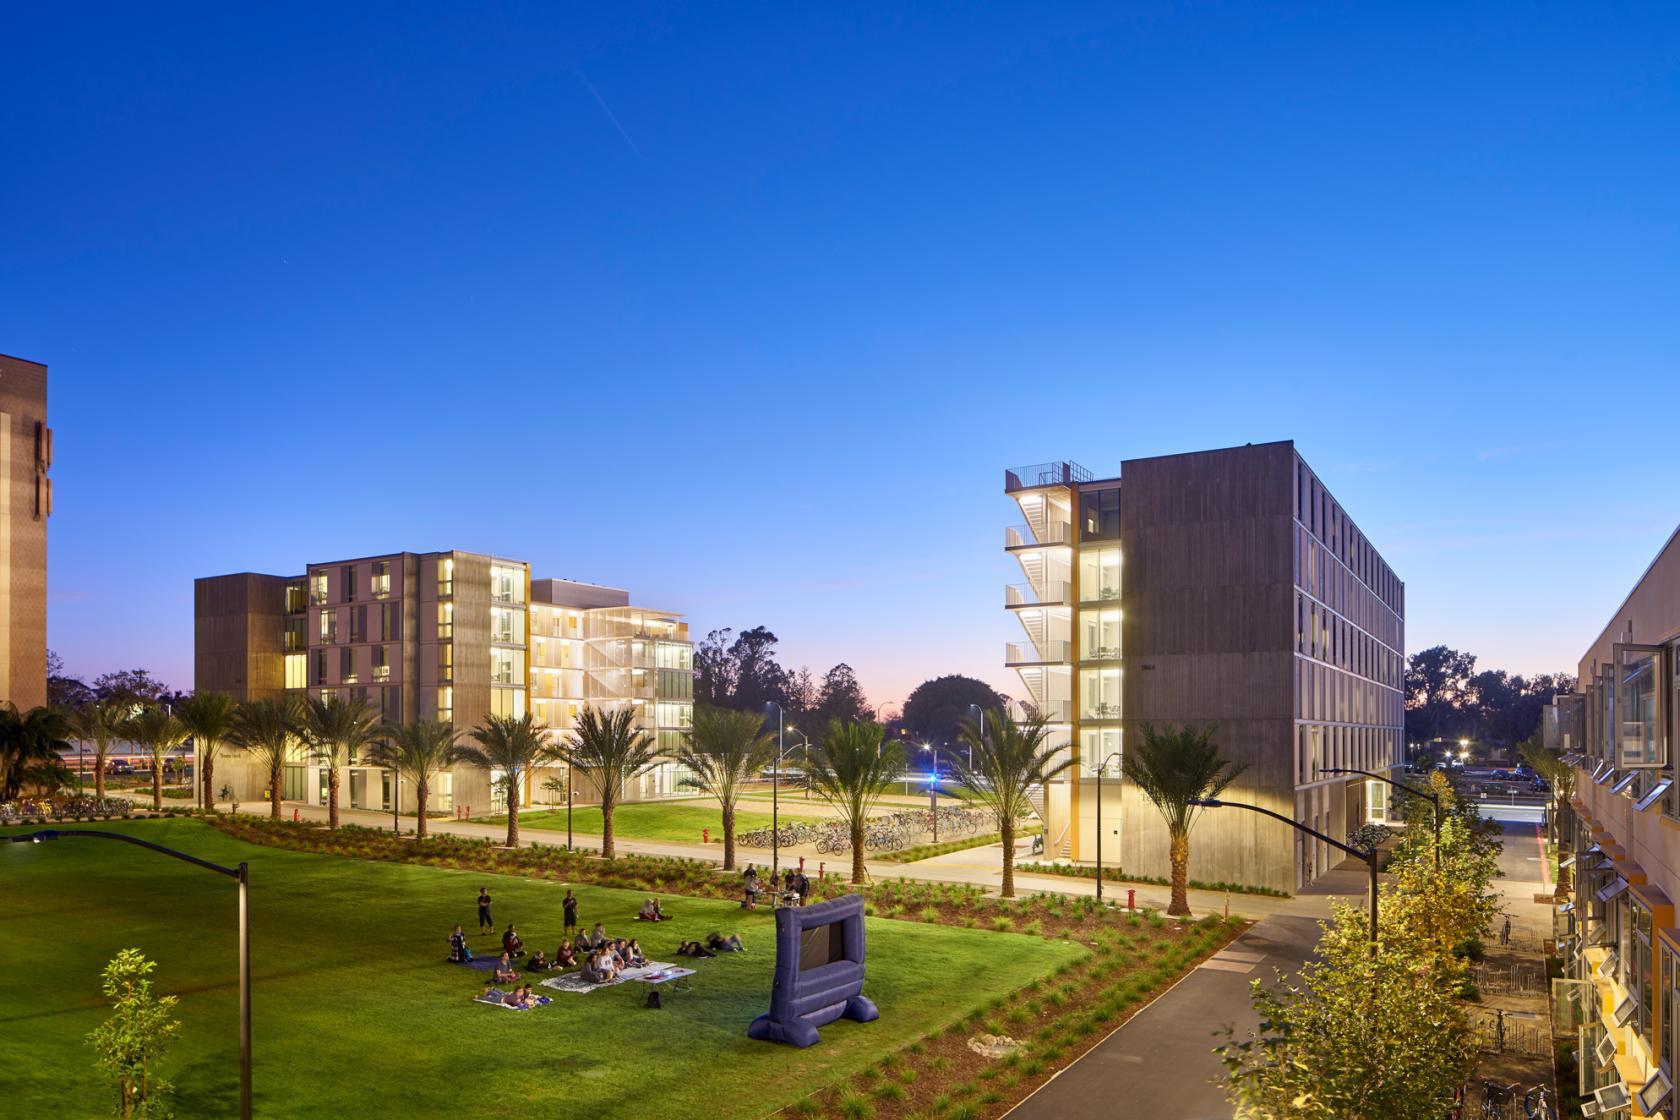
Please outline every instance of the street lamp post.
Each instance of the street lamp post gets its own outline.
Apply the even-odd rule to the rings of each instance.
[[[1312,836],[1348,854],[1364,860],[1368,864],[1370,875],[1369,938],[1374,951],[1378,938],[1378,894],[1379,854],[1377,848],[1361,849],[1346,844],[1283,815],[1256,805],[1212,799],[1195,799],[1190,804],[1205,808],[1216,808],[1229,807],[1243,809],[1261,814],[1282,822],[1301,832]]]
[[[772,771],[772,884],[776,882],[779,865],[779,774],[783,753],[783,729],[784,713],[781,705],[774,701],[767,701],[765,705],[766,712],[773,708],[776,712],[777,724],[777,755],[776,764]]]
[[[937,753],[933,751],[931,744],[923,743],[923,750],[930,754],[931,761],[930,768],[930,781],[929,790],[932,819],[932,841],[936,846],[939,842],[938,829],[937,784],[938,780],[937,769]]]
[[[248,863],[242,862],[235,868],[230,868],[157,844],[122,833],[87,829],[44,829],[32,833],[9,836],[13,843],[50,841],[66,837],[83,837],[119,841],[149,849],[235,879],[238,885],[238,933],[240,1048],[240,1098],[239,1115],[242,1120],[250,1120],[252,1113],[252,1063],[248,892],[249,882]]]
[[[1096,897],[1100,906],[1103,895],[1102,819],[1102,806],[1103,802],[1102,789],[1103,774],[1109,761],[1120,756],[1120,752],[1113,752],[1101,760],[1095,769],[1096,779]]]
[[[400,837],[400,793],[401,771],[393,767],[392,772],[392,800],[393,822],[393,834]]]
[[[1429,801],[1433,807],[1433,823],[1434,861],[1436,869],[1439,870],[1441,853],[1440,845],[1441,809],[1439,795],[1383,776],[1379,774],[1352,768],[1336,767],[1323,769],[1322,773],[1337,774],[1357,774],[1386,783],[1395,788]]]
[[[568,761],[566,782],[567,790],[567,847],[568,853],[573,849],[573,765]]]
[[[979,704],[971,704],[968,709],[973,715],[982,742],[986,742],[986,725],[983,710]],[[964,743],[967,750],[968,766],[969,770],[973,770],[972,743]]]
[[[811,796],[810,740],[805,732],[791,725],[787,725],[786,731],[800,736],[802,743],[802,752],[804,767],[804,799],[809,800]]]

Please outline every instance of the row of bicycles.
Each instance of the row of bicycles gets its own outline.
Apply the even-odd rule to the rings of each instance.
[[[126,798],[82,796],[70,796],[55,798],[26,798],[0,803],[0,825],[22,821],[90,817],[119,816],[132,812],[132,802]]]
[[[1479,1117],[1483,1120],[1559,1120],[1555,1098],[1546,1086],[1537,1085],[1525,1091],[1520,1084],[1504,1084],[1484,1079],[1461,1090],[1451,1114],[1453,1120],[1468,1120],[1472,1117]]]
[[[912,846],[923,836],[937,832],[942,837],[973,836],[989,826],[992,817],[986,812],[952,806],[938,809],[908,809],[872,818],[866,824],[863,837],[865,850],[896,851]],[[847,829],[837,821],[819,823],[788,823],[777,829],[764,828],[748,831],[736,838],[745,847],[812,845],[821,855],[851,851],[851,837]]]

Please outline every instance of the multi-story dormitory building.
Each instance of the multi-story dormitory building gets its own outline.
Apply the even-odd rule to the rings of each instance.
[[[632,605],[626,591],[562,579],[532,580],[527,563],[459,551],[393,554],[309,565],[298,577],[244,573],[199,579],[195,585],[195,688],[225,692],[240,700],[288,695],[365,699],[389,721],[442,720],[467,733],[490,714],[519,716],[527,712],[559,734],[570,730],[584,706],[633,708],[639,726],[672,750],[692,720],[692,648],[683,616]],[[505,794],[492,773],[463,764],[444,774],[431,791],[432,809],[470,808],[474,814],[505,809]],[[340,777],[350,807],[390,810],[392,797],[391,772],[357,760]],[[286,771],[283,795],[287,800],[324,804],[328,773],[319,760],[302,751]],[[248,803],[261,797],[268,778],[233,755],[217,765],[217,777]],[[677,766],[665,761],[625,793],[631,800],[679,793]],[[522,804],[544,800],[543,783],[551,775],[538,771],[521,792]],[[586,776],[578,774],[578,798],[589,799]],[[402,789],[402,807],[413,809],[411,790]]]
[[[1288,441],[1125,461],[1118,476],[1101,479],[1070,461],[1006,470],[1005,489],[1026,522],[1006,529],[1005,546],[1026,581],[1005,587],[1005,607],[1023,631],[1006,649],[1006,664],[1021,675],[1025,697],[1077,761],[1042,796],[1048,850],[1067,859],[1096,858],[1097,765],[1107,762],[1102,788],[1102,859],[1133,874],[1165,876],[1169,871],[1166,835],[1157,812],[1131,784],[1116,779],[1125,742],[1143,724],[1217,724],[1224,755],[1248,767],[1226,796],[1270,808],[1338,839],[1365,821],[1386,819],[1390,793],[1382,783],[1323,772],[1331,766],[1385,773],[1401,764],[1403,727],[1404,585]],[[1341,860],[1335,849],[1257,814],[1218,810],[1202,813],[1192,841],[1192,877],[1294,890]]]
[[[1576,771],[1574,802],[1559,823],[1567,848],[1562,863],[1572,876],[1572,890],[1556,911],[1557,944],[1573,984],[1559,985],[1578,1013],[1582,1086],[1602,1092],[1605,1105],[1631,1097],[1630,1111],[1610,1114],[1639,1116],[1676,1115],[1671,1091],[1680,1036],[1680,938],[1673,901],[1680,896],[1680,616],[1680,532],[1676,532],[1579,660],[1577,694],[1559,698],[1546,712],[1542,725],[1547,743],[1564,754]]]

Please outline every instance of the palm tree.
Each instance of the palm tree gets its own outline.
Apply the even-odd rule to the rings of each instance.
[[[0,710],[0,802],[18,799],[25,782],[32,782],[54,791],[68,781],[70,774],[61,761],[61,752],[69,750],[70,722],[60,711],[46,707],[36,707],[22,713],[8,701]]]
[[[1177,728],[1169,724],[1158,730],[1148,723],[1141,726],[1141,741],[1122,754],[1122,773],[1158,808],[1166,822],[1170,840],[1171,896],[1168,915],[1188,915],[1187,890],[1190,832],[1199,810],[1196,801],[1215,798],[1247,767],[1224,759],[1214,741],[1216,726]]]
[[[693,773],[682,781],[685,786],[699,790],[717,799],[722,809],[723,870],[733,870],[735,866],[735,814],[742,784],[764,769],[775,755],[774,738],[765,727],[762,717],[755,713],[700,704],[695,707],[692,728],[687,740],[674,754],[675,761]]]
[[[1519,753],[1538,777],[1546,781],[1550,789],[1551,811],[1548,815],[1549,829],[1555,840],[1564,809],[1574,797],[1575,770],[1563,761],[1560,754],[1546,748],[1543,744],[1540,732],[1536,732],[1518,745]]]
[[[260,699],[243,704],[236,714],[232,742],[256,758],[268,775],[271,817],[280,819],[284,768],[289,760],[294,746],[300,739],[300,732],[304,721],[301,701],[293,697]]]
[[[93,742],[95,751],[95,795],[102,800],[105,795],[106,766],[110,747],[120,736],[121,728],[125,715],[117,706],[109,702],[94,700],[75,708],[70,716],[74,737],[84,742]]]
[[[418,813],[416,840],[423,840],[428,836],[427,815],[431,780],[438,773],[462,758],[462,749],[458,743],[458,734],[448,722],[421,720],[410,724],[386,725],[383,738],[373,746],[371,757],[377,764],[386,766],[409,778],[415,787]]]
[[[215,692],[198,692],[178,705],[178,719],[197,745],[201,776],[202,801],[205,809],[213,809],[215,800],[213,782],[214,764],[221,747],[228,742],[234,731],[237,703],[227,694]]]
[[[625,785],[656,765],[659,754],[653,737],[635,727],[633,712],[628,706],[609,711],[587,706],[579,715],[569,739],[559,747],[559,755],[570,765],[593,772],[598,788],[603,822],[602,851],[603,858],[612,859],[615,852],[613,816]]]
[[[818,748],[810,762],[810,782],[817,796],[836,808],[850,836],[852,851],[852,882],[860,884],[865,881],[864,838],[867,819],[884,791],[902,776],[908,762],[899,742],[883,743],[883,727],[876,723],[831,721],[819,738]]]
[[[335,692],[325,699],[310,700],[305,711],[304,735],[315,752],[323,757],[328,767],[329,829],[336,830],[339,825],[340,766],[355,760],[360,752],[378,740],[382,734],[379,714],[364,700],[345,701]]]
[[[1027,795],[1033,786],[1042,786],[1075,764],[1071,755],[1058,761],[1062,748],[1048,744],[1049,731],[1044,718],[1036,716],[1022,722],[1010,721],[1001,709],[985,711],[984,723],[963,719],[959,735],[970,749],[971,761],[956,760],[956,779],[972,799],[992,812],[1001,835],[1003,850],[1002,897],[1014,897],[1014,846],[1016,821],[1032,809]]]
[[[547,728],[539,723],[528,713],[519,717],[492,715],[470,733],[477,746],[461,746],[460,753],[464,759],[503,774],[497,781],[505,786],[508,818],[506,845],[511,848],[517,847],[519,840],[519,797],[522,778],[532,767],[559,758],[559,751],[549,741]]]
[[[157,706],[144,706],[124,723],[124,734],[140,746],[150,762],[154,803],[154,810],[162,810],[162,778],[165,761],[172,751],[187,739],[188,733],[180,721],[167,709]]]

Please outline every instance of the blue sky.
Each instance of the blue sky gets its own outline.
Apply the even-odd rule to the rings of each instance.
[[[1670,5],[1199,5],[613,6],[27,7],[11,12],[0,90],[0,351],[49,363],[57,438],[49,642],[83,675],[141,663],[190,686],[192,577],[396,549],[461,548],[531,559],[536,572],[618,584],[707,628],[770,625],[791,664],[853,663],[872,699],[897,702],[923,677],[961,670],[1011,688],[1000,645],[1017,637],[1001,606],[1005,465],[1067,457],[1109,474],[1122,458],[1291,437],[1408,583],[1410,648],[1446,641],[1520,672],[1570,668],[1680,518],[1674,439],[1680,333],[1680,10]]]

